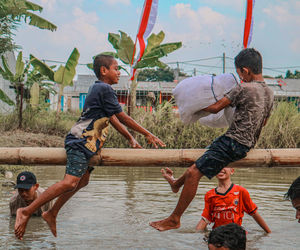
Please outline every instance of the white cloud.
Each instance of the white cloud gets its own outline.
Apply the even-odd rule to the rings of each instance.
[[[288,3],[284,2],[279,5],[273,5],[268,8],[264,8],[263,11],[265,14],[277,22],[278,24],[283,25],[291,24],[292,25],[296,25],[294,24],[300,25],[300,19],[299,14],[295,15],[294,13],[293,15],[293,7]],[[296,3],[295,3],[294,7],[298,8],[299,2],[297,6]]]
[[[90,60],[88,58],[102,51],[109,49],[107,41],[107,35],[100,32],[95,24],[100,20],[95,12],[90,12],[86,13],[77,7],[72,10],[73,17],[71,20],[73,21],[60,25],[57,31],[49,35],[50,41],[57,46],[65,46],[69,47],[72,46],[77,47],[83,57],[82,60]]]
[[[41,5],[45,11],[46,8],[48,11],[53,11],[54,7],[56,4],[56,0],[40,0],[41,4]]]
[[[228,35],[226,31],[228,27],[232,24],[232,20],[228,17],[221,14],[208,7],[201,7],[196,10],[193,10],[190,4],[179,3],[171,7],[171,14],[175,19],[182,29],[178,26],[178,31],[180,28],[180,33],[186,33],[185,38],[195,40],[206,41],[210,41],[217,37],[223,37]]]
[[[103,0],[103,2],[104,2],[111,5],[120,4],[130,5],[131,1],[129,0]]]
[[[258,24],[258,25],[260,29],[264,29],[266,27],[266,23],[263,21]]]
[[[214,5],[218,6],[222,5],[223,6],[227,6],[231,7],[235,9],[240,9],[245,7],[246,1],[238,0],[207,0],[201,0],[198,2],[202,3],[206,3],[210,5]]]
[[[292,51],[298,54],[300,54],[300,45],[299,47],[300,43],[300,37],[299,37],[297,38],[296,38],[292,40],[290,46]]]

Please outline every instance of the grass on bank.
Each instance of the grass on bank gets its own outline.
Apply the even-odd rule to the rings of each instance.
[[[183,148],[204,148],[210,144],[212,140],[224,133],[227,129],[218,129],[206,127],[196,123],[188,125],[184,125],[179,118],[174,113],[170,103],[165,103],[156,107],[156,112],[150,113],[142,109],[137,109],[134,114],[135,120],[165,142],[168,148],[174,149]],[[293,103],[279,102],[275,106],[271,116],[258,141],[256,148],[300,148],[300,114]],[[64,112],[57,118],[56,113],[43,110],[26,110],[23,115],[23,131],[35,134],[39,134],[39,139],[43,134],[46,136],[52,135],[61,138],[58,146],[63,145],[63,141],[65,136],[80,115],[80,113],[72,113]],[[17,115],[14,113],[0,116],[0,132],[4,132],[15,133],[18,126],[17,121]],[[128,146],[128,142],[114,129],[110,126],[110,132],[105,147],[123,148]],[[144,148],[150,148],[144,137],[139,134],[135,134],[137,139]],[[53,146],[52,142],[47,144],[47,138],[37,146]],[[21,136],[22,133],[18,132]]]

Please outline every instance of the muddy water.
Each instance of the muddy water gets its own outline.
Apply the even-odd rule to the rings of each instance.
[[[159,168],[145,167],[97,167],[92,175],[90,184],[71,199],[60,212],[57,223],[58,237],[54,238],[49,231],[45,222],[40,218],[33,217],[29,222],[23,242],[16,240],[13,232],[14,218],[10,218],[8,203],[13,190],[11,187],[4,187],[0,184],[0,249],[145,249],[207,249],[203,234],[195,232],[195,227],[199,219],[203,208],[205,192],[216,186],[216,179],[211,181],[204,179],[200,183],[197,196],[183,216],[180,229],[163,232],[159,232],[148,226],[149,221],[161,219],[167,216],[175,206],[179,195],[171,193],[169,187],[160,175]],[[243,225],[248,231],[247,249],[300,249],[300,225],[295,218],[295,212],[290,203],[282,199],[290,184],[300,173],[300,168],[285,169],[281,168],[273,169],[237,169],[232,181],[247,188],[254,202],[258,205],[260,213],[274,232],[267,236],[249,215],[245,215]],[[39,182],[42,187],[47,187],[61,179],[64,173],[64,166],[43,166],[41,167],[32,167],[32,171],[36,173]],[[181,168],[174,168],[176,177],[185,170]],[[5,177],[0,177],[2,183]]]

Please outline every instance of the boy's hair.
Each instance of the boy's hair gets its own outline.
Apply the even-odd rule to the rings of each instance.
[[[240,226],[234,223],[231,223],[226,225],[220,226],[212,230],[210,234],[209,233],[208,243],[213,245],[216,247],[225,247],[230,249],[231,250],[245,250],[246,248],[246,231]]]
[[[100,79],[101,75],[100,72],[100,68],[103,66],[109,69],[115,59],[113,56],[109,55],[99,54],[94,58],[93,67],[94,72],[97,78]]]
[[[297,198],[300,198],[300,176],[296,179],[295,179],[289,188],[287,192],[284,197],[288,200],[292,200],[291,201]]]
[[[247,49],[243,49],[235,58],[235,67],[241,69],[241,72],[243,67],[249,68],[254,74],[261,74],[262,72],[262,57],[260,53],[256,50],[253,48],[245,48]]]

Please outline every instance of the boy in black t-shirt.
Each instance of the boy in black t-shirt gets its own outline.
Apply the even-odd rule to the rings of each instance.
[[[27,207],[18,209],[15,226],[15,234],[18,239],[22,239],[25,232],[27,222],[34,211],[46,203],[56,198],[57,199],[52,209],[42,214],[43,218],[48,224],[54,236],[56,237],[56,218],[59,211],[64,204],[80,189],[88,184],[90,173],[94,168],[88,167],[88,160],[99,151],[103,144],[107,135],[109,121],[128,141],[133,148],[142,148],[139,144],[129,132],[123,124],[144,135],[151,144],[158,148],[158,145],[164,147],[165,145],[162,141],[137,123],[133,119],[123,112],[116,95],[111,86],[113,84],[117,84],[120,76],[117,62],[112,56],[104,55],[97,55],[94,60],[94,71],[98,79],[89,89],[81,116],[75,125],[72,127],[65,140],[65,145],[67,156],[66,174],[63,180],[49,187],[46,191]]]

